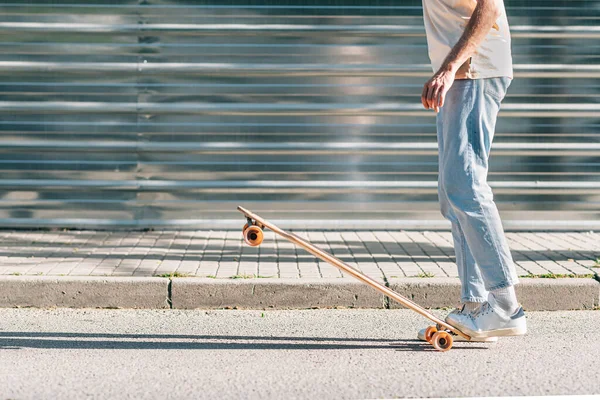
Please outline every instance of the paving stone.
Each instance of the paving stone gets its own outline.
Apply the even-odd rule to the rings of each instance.
[[[296,255],[296,260],[300,275],[303,278],[308,278],[312,279],[322,277],[319,268],[319,263],[318,259],[311,254],[307,253],[304,249],[298,248],[295,247]],[[302,232],[302,237],[307,238],[309,237],[306,233]]]
[[[133,269],[119,268],[118,268],[113,271],[112,276],[133,276]]]
[[[393,276],[397,278],[402,276],[403,278],[404,274],[400,268],[395,262],[388,261],[384,261],[382,262],[378,262],[378,265],[386,279],[388,279]]]
[[[199,266],[199,262],[200,261],[191,259],[189,260],[184,258],[179,265],[177,271],[178,273],[186,275],[195,275],[196,272]]]
[[[205,277],[212,277],[216,276],[218,268],[218,263],[213,261],[214,262],[204,261],[200,261],[199,266],[195,274],[196,276]]]
[[[442,270],[446,277],[458,277],[458,270],[455,262],[451,261],[439,261],[441,262],[437,262],[438,267]]]
[[[259,265],[258,272],[260,276],[265,277],[269,277],[274,278],[278,277],[278,270],[277,263],[271,262],[260,262]]]
[[[238,262],[223,261],[219,263],[219,267],[217,271],[216,277],[219,278],[229,278],[234,276],[238,274],[238,270],[239,262]]]
[[[280,278],[299,278],[299,273],[297,263],[281,262],[278,265]]]
[[[518,276],[525,276],[529,274],[530,273],[521,266],[522,265],[516,264],[515,263],[515,268]]]
[[[258,276],[258,262],[241,261],[238,266],[238,273],[241,275],[245,275]]]
[[[389,232],[385,231],[378,231],[373,233],[380,242],[387,252],[395,261],[400,257],[406,254],[405,250],[396,241]]]
[[[306,237],[310,242],[315,244],[321,249],[333,255],[333,253],[328,241],[327,240],[324,233],[319,231],[315,231],[311,232],[307,232]],[[336,268],[325,262],[317,258],[315,258],[320,274],[322,278],[338,278],[342,276],[340,271]]]

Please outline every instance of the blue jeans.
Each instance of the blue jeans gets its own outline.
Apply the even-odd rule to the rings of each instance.
[[[470,301],[481,302],[487,300],[489,291],[506,287],[516,284],[518,279],[496,205],[493,200],[492,190],[487,182],[488,160],[498,112],[511,80],[507,78],[474,79],[455,80],[447,95],[443,106],[437,114],[437,134],[439,150],[439,168],[438,189],[441,211],[444,217],[451,221],[457,266],[462,287],[461,302]]]

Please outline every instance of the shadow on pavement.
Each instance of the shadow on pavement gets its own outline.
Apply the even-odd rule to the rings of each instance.
[[[285,337],[263,336],[194,335],[163,335],[92,333],[14,332],[0,332],[0,350],[28,348],[53,349],[107,349],[130,350],[343,350],[366,349],[385,349],[399,351],[435,351],[430,344],[417,340],[358,338]],[[452,349],[485,349],[488,347],[473,347],[471,343],[462,343]]]

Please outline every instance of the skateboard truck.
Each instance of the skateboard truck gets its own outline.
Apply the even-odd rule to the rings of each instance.
[[[442,351],[446,351],[450,350],[453,344],[452,333],[461,336],[467,340],[472,339],[455,327],[438,318],[419,305],[389,288],[376,281],[330,254],[320,249],[305,239],[292,233],[287,232],[281,229],[257,215],[239,205],[237,209],[246,217],[247,221],[243,229],[243,237],[245,242],[251,246],[259,246],[262,242],[264,238],[263,229],[267,228],[293,243],[301,247],[316,257],[336,267],[375,289],[406,307],[416,312],[435,323],[435,326],[430,326],[426,329],[425,338],[436,350]]]

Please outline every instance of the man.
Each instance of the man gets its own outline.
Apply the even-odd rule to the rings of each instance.
[[[516,298],[514,287],[518,280],[491,189],[487,183],[488,159],[494,132],[497,114],[513,75],[508,21],[502,0],[423,0],[424,17],[429,53],[435,74],[424,86],[421,100],[426,109],[437,111],[437,132],[439,151],[439,164],[438,191],[442,215],[451,221],[457,266],[462,287],[461,296],[462,306],[447,315],[446,321],[479,341],[496,341],[498,336],[521,335],[526,333],[525,315]],[[424,338],[424,330],[418,336]]]

